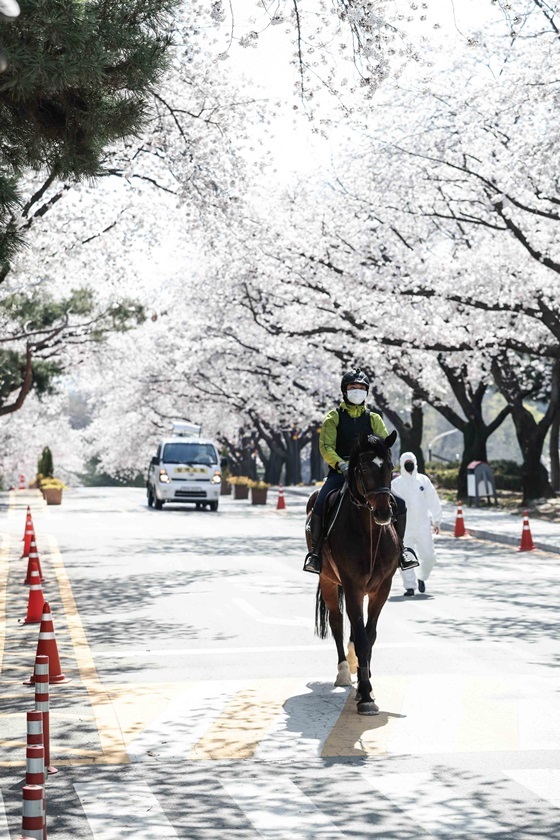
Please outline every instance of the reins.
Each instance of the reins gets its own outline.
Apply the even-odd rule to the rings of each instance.
[[[361,494],[364,500],[362,501],[356,497],[353,493],[349,483],[348,484],[348,489],[352,503],[356,506],[366,508],[373,514],[374,507],[367,501],[365,483],[363,477],[361,464],[358,464],[356,468],[356,484],[358,485],[358,479],[361,484],[361,488],[358,486],[358,490]],[[376,495],[386,493],[391,494],[391,487],[381,487],[371,491],[367,495]]]

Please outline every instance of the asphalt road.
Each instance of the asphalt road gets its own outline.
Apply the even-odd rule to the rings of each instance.
[[[71,682],[51,688],[51,763],[60,770],[48,782],[49,838],[106,840],[168,838],[195,840],[319,840],[360,836],[401,840],[412,838],[551,838],[560,836],[560,771],[558,586],[560,559],[556,555],[444,535],[438,538],[438,563],[423,595],[405,599],[398,575],[380,621],[373,661],[373,685],[381,713],[374,718],[356,715],[352,689],[334,688],[336,656],[333,640],[319,641],[313,633],[316,578],[302,573],[304,497],[287,495],[287,511],[276,511],[274,494],[265,508],[223,497],[218,513],[176,507],[148,510],[142,490],[101,488],[67,491],[61,508],[47,507],[32,493],[3,494],[0,512],[0,597],[7,603],[0,693],[1,793],[0,838],[19,838],[26,710],[33,708],[33,691],[21,684],[32,672],[39,625],[19,626],[27,606],[26,561],[19,559],[27,503],[31,504],[44,576],[44,593],[51,606],[62,669]]]

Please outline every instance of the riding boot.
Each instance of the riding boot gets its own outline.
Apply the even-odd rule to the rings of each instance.
[[[306,555],[304,563],[303,570],[311,573],[320,574],[322,569],[321,548],[323,540],[323,535],[322,516],[313,511],[309,523],[309,528],[311,536],[311,549]]]
[[[408,570],[419,566],[419,562],[415,551],[409,547],[405,547],[403,541],[406,528],[406,511],[401,513],[397,513],[394,519],[395,528],[399,542],[400,553],[399,560],[399,565],[402,570]]]

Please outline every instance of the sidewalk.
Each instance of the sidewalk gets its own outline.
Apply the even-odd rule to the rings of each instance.
[[[465,527],[467,534],[476,538],[518,547],[521,539],[523,520],[522,515],[505,511],[499,508],[477,508],[464,505],[463,512]],[[560,525],[541,519],[528,517],[532,537],[535,548],[548,552],[560,554]],[[457,510],[456,504],[442,501],[443,515],[441,530],[445,533],[452,533],[454,529]],[[306,487],[284,487],[285,495],[299,496],[307,498],[314,488]]]
[[[511,545],[519,546],[522,534],[523,518],[521,514],[504,511],[499,508],[479,508],[463,505],[463,513],[465,528],[468,534],[477,538]],[[560,526],[556,523],[534,517],[529,516],[529,524],[532,537],[535,548],[545,551],[560,554]],[[453,532],[456,518],[457,506],[450,502],[442,502],[443,511],[442,532]]]

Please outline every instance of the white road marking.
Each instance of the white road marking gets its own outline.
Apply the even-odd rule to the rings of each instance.
[[[276,721],[271,730],[261,741],[254,754],[256,760],[276,761],[285,760],[295,761],[320,756],[324,743],[338,719],[347,699],[350,689],[340,687],[336,688],[330,683],[308,681],[303,687],[300,694],[287,698],[283,706],[282,713]]]
[[[414,754],[441,752],[454,752],[455,746],[456,734],[460,725],[465,678],[457,675],[429,675],[409,677],[405,700],[399,714],[403,716],[399,723],[397,733],[389,740],[389,753],[394,754],[408,754],[413,750]]]
[[[186,755],[201,738],[221,713],[233,695],[245,686],[245,682],[232,681],[225,683],[206,682],[202,684],[194,684],[172,701],[161,714],[150,723],[126,749],[131,761],[151,760],[154,756],[160,759]]]
[[[9,838],[10,834],[3,799],[0,791],[0,837],[5,838]]]
[[[124,840],[129,837],[138,840],[172,840],[177,834],[147,784],[140,782],[127,783],[121,776],[119,783],[99,781],[74,784],[95,840]]]
[[[228,647],[228,646],[209,648],[155,649],[137,648],[94,651],[95,658],[120,658],[190,656],[223,656],[243,654],[266,654],[286,652],[303,652],[312,651],[316,653],[327,652],[336,662],[336,650],[331,639],[329,643],[319,643],[311,645],[290,645],[249,647]],[[436,642],[397,642],[395,643],[376,643],[375,649],[385,648],[398,649],[420,648],[425,649],[439,649],[450,646],[446,643]],[[455,651],[465,645],[452,645]],[[477,643],[477,649],[482,648],[483,644]]]
[[[343,835],[329,819],[326,815],[319,811],[294,783],[286,779],[277,778],[273,780],[256,779],[249,781],[221,781],[222,786],[244,813],[261,837],[273,840],[329,840],[342,840]]]
[[[532,769],[530,770],[513,770],[505,771],[506,775],[513,779],[516,782],[534,793],[540,798],[545,800],[556,808],[560,808],[560,769]]]
[[[557,677],[547,678],[526,677],[521,679],[519,707],[520,750],[560,750],[560,730],[557,724],[558,714],[558,681]]]
[[[382,776],[375,776],[370,765],[364,767],[361,771],[362,776],[372,788],[388,798],[404,812],[409,814],[413,821],[421,826],[423,830],[435,837],[448,838],[454,834],[463,834],[472,838],[499,833],[504,828],[490,818],[487,811],[473,804],[470,800],[457,798],[457,791],[451,786],[447,786],[436,780],[431,773],[426,772],[403,774],[398,773]]]
[[[289,626],[308,627],[312,628],[314,623],[311,617],[296,616],[289,618],[276,617],[271,615],[265,615],[248,602],[240,598],[233,598],[232,601],[244,612],[256,621],[260,623],[272,625]]]

